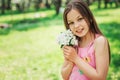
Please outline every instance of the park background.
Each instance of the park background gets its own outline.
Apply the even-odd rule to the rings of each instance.
[[[0,80],[62,80],[60,73],[60,71],[63,61],[63,57],[62,52],[59,45],[57,43],[56,38],[59,33],[63,31],[65,31],[63,20],[63,14],[64,8],[69,0],[0,0]],[[118,0],[85,0],[89,6],[92,11],[99,26],[99,27],[108,39],[110,43],[111,49],[111,61],[109,70],[107,78],[107,80],[120,80],[120,30],[120,1]]]

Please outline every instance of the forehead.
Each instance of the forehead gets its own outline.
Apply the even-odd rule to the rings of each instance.
[[[67,16],[67,20],[71,20],[75,19],[79,17],[82,17],[81,13],[77,10],[76,9],[72,9],[68,12]]]

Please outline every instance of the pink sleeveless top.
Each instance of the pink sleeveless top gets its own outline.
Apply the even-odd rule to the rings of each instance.
[[[83,48],[78,47],[78,53],[79,57],[83,59],[83,60],[94,68],[96,68],[95,55],[94,46],[93,45],[94,41],[93,40],[90,44],[89,42],[89,45]],[[69,80],[91,80],[87,78],[88,77],[83,74],[85,73],[82,73],[76,65],[73,67],[73,69],[70,76]],[[98,36],[99,35],[96,35],[96,39]]]

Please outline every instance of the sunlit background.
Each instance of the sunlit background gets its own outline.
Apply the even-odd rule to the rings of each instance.
[[[59,45],[57,43],[56,38],[59,33],[65,30],[63,20],[63,14],[64,8],[69,0],[0,0],[0,80],[62,80],[60,73],[60,71],[63,61],[63,55]],[[85,0],[89,6],[93,13],[101,30],[108,39],[110,43],[111,49],[111,62],[108,75],[107,80],[120,80],[120,30],[120,0]]]

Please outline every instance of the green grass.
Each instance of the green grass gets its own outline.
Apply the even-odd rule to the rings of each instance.
[[[26,23],[19,22],[23,20],[19,18],[23,15],[19,14],[14,15],[15,19],[12,26],[9,28],[4,29],[0,29],[0,80],[61,80],[60,71],[61,66],[63,61],[62,50],[61,52],[60,47],[56,42],[56,37],[60,32],[64,30],[64,27],[61,13],[60,15],[55,17],[54,15],[54,11],[52,10],[48,10],[41,13],[46,14],[46,16],[39,19],[35,19],[35,23],[34,21],[31,22],[34,13],[28,13],[25,15],[30,16],[25,18],[29,21]],[[98,10],[93,7],[91,7],[92,10],[95,16],[100,28],[105,35],[108,39],[110,43],[111,49],[112,58],[108,76],[108,80],[119,80],[120,78],[120,67],[119,69],[120,63],[119,64],[120,58],[120,42],[119,44],[120,38],[120,31],[119,33],[120,27],[119,28],[120,24],[119,16],[120,8],[114,9],[102,9]],[[10,16],[11,15],[4,15],[0,17],[0,22],[4,22],[11,23]]]

